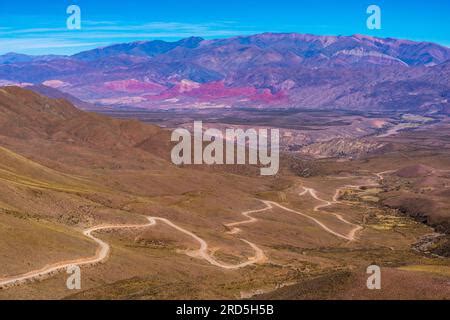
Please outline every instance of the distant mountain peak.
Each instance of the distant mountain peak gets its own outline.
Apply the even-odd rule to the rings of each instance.
[[[198,37],[191,37],[172,42],[168,42],[163,40],[155,40],[137,41],[128,43],[116,44],[79,53],[72,56],[73,58],[81,60],[90,61],[97,59],[105,58],[113,56],[126,55],[152,57],[162,54],[164,54],[178,47],[182,47],[191,49],[197,47],[205,39]]]
[[[45,59],[11,54],[0,58],[0,83],[42,83],[59,86],[61,90],[82,100],[101,105],[150,108],[155,107],[167,108],[216,103],[218,105],[264,107],[270,105],[281,107],[307,106],[321,108],[340,107],[361,109],[368,108],[412,110],[431,110],[438,112],[449,109],[449,69],[444,63],[450,60],[450,49],[434,43],[375,37],[359,34],[348,36],[329,36],[294,33],[267,33],[206,40],[200,37],[191,37],[171,42],[161,40],[141,41],[118,44],[87,51],[62,59]]]

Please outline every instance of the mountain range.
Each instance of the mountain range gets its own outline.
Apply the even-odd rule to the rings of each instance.
[[[172,147],[169,130],[134,120],[124,120],[81,110],[93,106],[66,91],[82,90],[73,85],[61,85],[63,78],[46,78],[51,80],[29,83],[27,89],[14,86],[0,88],[0,276],[0,299],[242,299],[250,297],[257,299],[446,299],[450,296],[448,259],[450,255],[449,218],[450,118],[395,135],[365,136],[361,139],[334,139],[343,130],[363,131],[366,117],[341,111],[319,112],[299,110],[220,110],[216,113],[236,112],[235,118],[286,128],[286,118],[306,131],[319,132],[331,141],[309,144],[309,152],[329,153],[326,157],[314,158],[300,154],[281,154],[279,175],[268,178],[259,177],[259,168],[251,166],[175,166],[170,159]],[[294,99],[294,87],[280,92],[272,88],[245,87],[216,81],[200,82],[184,79],[162,81],[128,80],[129,87],[118,80],[99,82],[96,87],[119,96],[127,90],[138,97],[141,83],[146,84],[142,96],[150,95],[150,89],[176,93],[179,100],[232,101],[229,96],[213,97],[214,92],[245,94],[279,94],[280,98],[253,105],[269,108]],[[434,80],[436,69],[444,87],[448,81],[448,61],[432,66],[402,66],[405,78],[410,70],[421,70],[424,84]],[[82,268],[83,290],[76,292],[66,289],[66,266],[74,263]],[[367,290],[367,268],[375,262],[383,267],[384,290]],[[33,65],[45,63],[42,57],[31,57],[28,62],[9,62],[10,67]],[[49,66],[58,61],[77,61],[72,57],[52,57],[46,62]],[[393,86],[385,86],[381,98],[395,92],[397,83],[392,80]],[[409,92],[433,96],[434,87]],[[72,74],[72,80],[91,82],[89,76]],[[380,128],[384,121],[370,116],[367,121]],[[106,258],[87,264],[103,252]],[[408,119],[419,121],[422,117],[409,114]],[[363,150],[364,157],[356,157],[356,150]],[[193,96],[197,89],[204,95]],[[155,107],[164,101],[155,99]],[[142,58],[135,52],[133,59]],[[171,118],[175,112],[166,112]]]
[[[343,109],[363,111],[377,111],[392,110],[428,114],[439,113],[450,114],[450,48],[427,42],[418,42],[388,38],[384,39],[360,35],[348,36],[320,36],[290,33],[281,34],[265,33],[256,35],[210,40],[194,37],[172,42],[158,40],[118,44],[83,52],[70,56],[30,56],[12,53],[0,56],[0,84],[30,86],[48,86],[87,103],[108,107],[169,108],[209,108],[232,107],[333,109]]]

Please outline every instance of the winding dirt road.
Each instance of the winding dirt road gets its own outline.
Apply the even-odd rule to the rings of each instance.
[[[4,289],[20,285],[30,281],[45,279],[59,272],[66,270],[70,267],[75,266],[92,266],[106,261],[110,253],[111,249],[110,245],[102,240],[94,236],[93,233],[98,231],[124,229],[140,229],[155,226],[158,221],[162,222],[175,229],[191,237],[200,244],[200,249],[186,253],[190,256],[203,259],[215,266],[225,269],[232,270],[246,267],[253,264],[264,263],[267,259],[263,251],[254,244],[244,239],[239,239],[251,247],[255,252],[255,256],[248,259],[248,261],[234,265],[221,263],[208,253],[208,246],[207,242],[191,232],[175,224],[168,219],[157,217],[147,217],[149,223],[140,225],[104,225],[90,228],[82,232],[83,234],[98,244],[96,254],[92,257],[84,258],[61,262],[46,266],[40,269],[31,271],[27,273],[2,279],[0,279],[0,289]]]
[[[83,231],[83,234],[87,237],[95,241],[99,246],[96,253],[93,257],[84,258],[61,262],[55,264],[49,265],[37,270],[31,271],[25,274],[15,276],[4,279],[0,279],[0,289],[3,289],[19,285],[29,281],[44,279],[68,268],[72,266],[83,266],[94,265],[103,262],[107,259],[110,252],[110,246],[105,242],[93,236],[92,233],[97,231],[119,229],[135,229],[149,227],[154,225],[156,221],[149,219],[149,223],[141,225],[106,225],[94,227]]]
[[[347,187],[342,187],[337,189],[332,202],[323,199],[319,197],[316,190],[311,188],[307,188],[303,187],[304,191],[303,193],[300,193],[300,196],[303,196],[309,193],[313,198],[325,204],[315,206],[313,211],[317,212],[324,208],[329,207],[333,205],[342,203],[338,199],[340,192]],[[363,227],[354,223],[348,221],[341,215],[337,213],[331,213],[339,220],[351,226],[355,227],[345,235],[339,234],[339,236],[350,241],[356,240],[356,233],[363,229]]]
[[[359,185],[348,185],[338,188],[335,193],[331,201],[325,200],[319,197],[316,190],[312,188],[303,187],[304,191],[298,195],[303,196],[309,193],[313,198],[323,203],[322,205],[318,205],[314,207],[314,211],[319,211],[324,208],[329,207],[335,204],[343,204],[343,202],[339,201],[339,197],[342,190],[350,188],[357,189],[364,187],[375,187],[380,186],[384,179],[384,175],[395,172],[395,170],[390,170],[378,173],[373,174],[379,179],[380,183],[369,184]],[[335,216],[341,221],[345,223],[354,227],[344,238],[352,241],[356,240],[356,234],[363,229],[363,227],[348,221],[341,215],[337,213],[330,213]]]
[[[198,242],[200,246],[198,250],[186,252],[189,256],[203,259],[212,265],[229,270],[244,268],[250,265],[267,262],[267,258],[262,249],[250,242],[244,239],[239,239],[255,250],[255,255],[244,262],[237,264],[231,264],[223,263],[215,259],[209,252],[209,248],[207,242],[193,233],[175,224],[166,218],[154,217],[147,217],[148,223],[140,225],[104,225],[90,228],[83,231],[84,235],[98,244],[96,254],[92,257],[84,258],[56,263],[27,273],[6,278],[0,279],[0,289],[4,289],[22,284],[30,281],[41,280],[47,278],[72,266],[92,266],[106,261],[111,251],[110,245],[102,240],[94,236],[93,233],[106,230],[129,229],[140,229],[155,226],[157,222],[161,222],[192,238]],[[248,211],[242,213],[247,219],[243,221],[226,224],[231,230],[229,234],[237,234],[242,231],[236,226],[258,222],[258,220],[250,215],[270,210],[276,207],[295,214],[300,215],[314,222],[325,231],[331,234],[348,241],[352,241],[356,240],[356,233],[362,229],[362,227],[346,220],[339,214],[333,213],[340,221],[356,227],[348,233],[344,234],[336,232],[317,219],[301,212],[284,206],[276,202],[261,200],[266,206],[265,208]],[[315,207],[313,211],[319,211],[323,208],[331,206],[339,203],[338,198],[341,191],[345,188],[359,188],[363,186],[346,186],[337,189],[332,201],[328,201],[319,197],[315,189],[303,187],[304,191],[298,195],[303,196],[309,193],[315,199],[324,203]],[[393,171],[387,171],[375,174],[382,182],[384,175]]]
[[[234,265],[222,263],[217,260],[212,256],[208,252],[208,246],[207,242],[202,239],[191,232],[185,229],[178,226],[167,219],[163,218],[149,218],[155,221],[160,221],[191,237],[197,241],[200,245],[200,249],[188,253],[188,255],[206,260],[208,262],[212,265],[225,269],[231,270],[243,268],[250,265],[258,263],[264,263],[267,259],[262,250],[254,244],[244,239],[239,239],[246,243],[255,250],[255,256],[248,259],[248,261]]]
[[[266,201],[262,201],[266,206],[265,208],[243,212],[242,215],[249,219],[243,221],[226,224],[225,226],[233,229],[227,233],[232,234],[236,234],[241,232],[242,230],[236,227],[236,226],[253,223],[257,222],[259,220],[249,215],[259,213],[273,209],[272,205]]]
[[[251,216],[251,214],[260,213],[277,207],[283,210],[300,215],[312,221],[325,231],[337,237],[350,241],[356,240],[356,233],[362,229],[362,226],[357,225],[346,220],[340,215],[336,213],[333,213],[340,221],[356,227],[347,234],[342,234],[333,230],[317,219],[309,215],[293,209],[284,206],[276,202],[261,200],[266,206],[265,208],[257,210],[248,211],[241,213],[248,219],[238,222],[231,223],[224,225],[229,228],[232,228],[229,234],[236,234],[243,231],[236,226],[258,222],[258,219]],[[303,196],[309,193],[314,198],[319,201],[324,202],[325,204],[316,206],[313,211],[318,211],[322,208],[330,206],[339,203],[337,199],[342,188],[338,188],[333,198],[333,202],[326,201],[318,197],[316,190],[311,188],[307,188],[303,187],[304,191],[298,195]]]

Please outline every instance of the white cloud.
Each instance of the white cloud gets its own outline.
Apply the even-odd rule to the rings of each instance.
[[[197,33],[212,34],[217,34],[221,32],[228,33],[240,31],[241,28],[237,28],[232,22],[195,24],[175,22],[154,22],[142,24],[128,25],[124,25],[117,22],[109,21],[82,21],[82,30],[84,33],[99,32],[113,32],[117,33],[122,32],[124,33],[132,31],[136,32],[136,34],[145,33],[149,33],[156,34],[161,33],[165,34],[173,32],[176,33],[189,33],[193,34]],[[0,32],[0,35],[6,35],[10,36],[26,34],[30,36],[46,34],[46,35],[51,36],[60,33],[64,33],[68,31],[66,28],[59,27],[61,28],[34,28],[10,30],[7,32]]]
[[[5,52],[16,51],[20,51],[26,49],[63,48],[86,47],[100,45],[100,42],[85,42],[67,41],[55,40],[44,38],[34,38],[32,39],[0,39],[0,48]]]
[[[257,31],[239,27],[236,23],[232,22],[201,23],[163,22],[163,21],[138,24],[122,24],[116,21],[92,21],[88,20],[82,22],[82,30],[69,30],[65,28],[34,28],[6,30],[0,29],[0,54],[6,52],[17,51],[26,53],[33,52],[37,49],[67,48],[73,50],[67,50],[68,54],[77,52],[77,48],[108,45],[113,43],[157,39],[174,39],[184,38],[192,36],[213,37],[225,37],[243,34],[257,33]],[[54,53],[51,49],[46,53]]]

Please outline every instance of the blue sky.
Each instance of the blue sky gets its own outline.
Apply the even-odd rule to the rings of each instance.
[[[30,54],[71,54],[96,47],[117,43],[144,40],[161,39],[170,41],[190,36],[201,36],[207,38],[218,38],[265,32],[294,32],[327,35],[341,35],[364,34],[382,37],[392,37],[423,41],[430,41],[450,46],[450,1],[446,0],[358,0],[312,0],[308,1],[296,0],[209,0],[130,0],[124,1],[108,0],[71,0],[43,1],[16,0],[8,1],[0,0],[0,54],[13,51]],[[366,26],[366,8],[372,4],[378,5],[382,11],[382,30],[369,30]],[[81,8],[82,30],[68,30],[66,26],[67,15],[66,8],[74,3]]]

